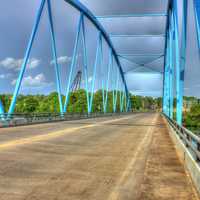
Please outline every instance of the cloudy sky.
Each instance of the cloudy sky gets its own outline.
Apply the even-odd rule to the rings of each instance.
[[[118,53],[126,57],[119,57],[124,70],[129,90],[136,94],[145,95],[158,96],[162,95],[162,80],[163,62],[163,57],[159,57],[164,53],[164,38],[162,35],[165,33],[166,17],[133,17],[128,18],[109,18],[100,20],[105,29],[111,36],[112,41]],[[14,89],[16,81],[22,62],[24,54],[31,31],[36,12],[40,4],[40,0],[5,0],[1,2],[0,13],[0,93],[11,93]],[[20,92],[23,93],[42,93],[46,94],[56,90],[54,64],[52,60],[51,43],[47,13],[45,8],[27,67]],[[62,0],[51,0],[52,3],[54,24],[56,32],[56,39],[58,54],[58,61],[61,73],[62,91],[64,93],[67,86],[67,82],[75,38],[77,25],[79,16],[79,12]],[[168,1],[157,0],[81,0],[96,16],[107,15],[119,15],[149,13],[165,13]],[[185,95],[200,96],[200,79],[199,81],[200,72],[199,51],[198,51],[193,9],[192,1],[189,1],[188,41],[187,52],[186,77],[184,89]],[[88,53],[89,75],[89,87],[91,87],[93,66],[94,66],[95,54],[97,43],[97,32],[91,23],[86,20],[86,37]],[[103,45],[104,55],[103,67],[97,69],[97,77],[94,88],[98,89],[102,84],[102,79],[105,85],[105,75],[108,71],[108,48],[105,41]],[[78,70],[82,70],[83,62],[81,42],[79,48],[76,60],[76,69],[73,73],[74,77]],[[126,35],[155,35],[155,37],[148,38],[146,37],[112,37],[117,34]],[[115,83],[116,77],[115,73],[111,73],[109,84],[110,90]],[[154,56],[127,56],[127,54],[157,54]],[[136,63],[149,63],[143,68],[139,67]],[[116,72],[117,69],[115,63],[112,71]],[[181,15],[181,3],[179,3],[179,11]],[[86,82],[83,77],[82,85]],[[150,62],[157,58],[156,62]]]

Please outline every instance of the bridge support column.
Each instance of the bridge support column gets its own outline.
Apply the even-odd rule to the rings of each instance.
[[[182,111],[181,116],[181,123],[180,123],[182,126],[183,110],[183,104],[184,88],[184,81],[185,73],[186,57],[187,40],[187,23],[188,7],[188,0],[183,0],[183,11],[182,28],[182,33],[181,50],[181,60],[180,77],[180,89],[182,96],[180,103],[181,111]]]
[[[181,125],[182,125],[183,105],[183,101],[184,81],[184,75],[185,63],[186,45],[186,41],[187,17],[187,0],[184,0],[183,3],[183,13],[182,32],[181,52],[180,54],[179,45],[179,35],[178,16],[178,12],[177,7],[178,9],[178,4],[177,0],[174,2],[172,13],[173,12],[174,23],[175,35],[175,39],[176,59],[176,97],[177,101],[176,110],[176,119],[178,124]],[[181,63],[180,61],[181,58]]]
[[[170,82],[169,69],[170,62],[169,57],[170,48],[169,45],[169,29],[167,32],[166,50],[165,62],[164,79],[164,88],[163,103],[163,107],[164,113],[168,116],[169,116],[170,106],[169,102],[170,100],[170,95],[169,91],[170,91],[169,85],[170,87],[169,80]]]
[[[173,54],[174,56],[173,38],[174,29],[173,22],[173,17],[172,13],[170,13],[170,17],[169,30],[169,78],[170,76],[169,85],[170,90],[169,93],[170,98],[169,103],[169,116],[172,120],[173,119],[173,115],[174,107],[173,102],[174,104],[174,88],[173,90],[174,82],[174,59]]]
[[[199,0],[195,0],[193,1],[194,3],[194,12],[196,24],[196,29],[198,41],[199,48],[200,50],[200,4]]]

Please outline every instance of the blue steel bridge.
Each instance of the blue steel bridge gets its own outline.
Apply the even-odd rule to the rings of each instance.
[[[112,13],[107,8],[119,4],[121,0],[105,1],[96,1],[60,0],[79,13],[69,69],[66,79],[66,90],[63,94],[57,40],[53,0],[39,0],[40,4],[35,15],[35,19],[15,86],[8,112],[6,112],[0,99],[0,154],[0,199],[71,199],[103,199],[127,199],[161,200],[168,199],[192,200],[199,199],[200,185],[200,138],[182,126],[183,110],[184,78],[186,63],[186,57],[188,26],[188,4],[192,2],[194,9],[194,21],[196,28],[195,35],[200,38],[200,1],[174,0],[158,1],[162,9],[149,12],[134,12],[134,5],[140,5],[139,1],[130,1],[129,14],[123,12],[124,7],[115,7],[116,11]],[[60,113],[43,116],[22,116],[15,115],[15,109],[22,84],[28,65],[44,12],[47,12],[49,29],[51,40],[51,47]],[[131,113],[130,88],[131,82],[128,74],[138,72],[146,74],[158,74],[163,77],[162,92],[162,113]],[[87,100],[87,113],[77,116],[68,115],[67,110],[71,91],[78,86],[85,89]],[[99,89],[102,91],[102,114],[93,113],[94,92]],[[90,6],[96,3],[106,10],[103,15],[97,14]],[[108,113],[108,91],[112,91],[112,113]],[[92,38],[88,38],[88,23],[96,30]],[[80,55],[81,48],[82,67],[81,72],[77,60]],[[89,50],[94,52],[94,61],[92,65]],[[139,26],[137,32],[131,31],[136,24],[144,24]],[[89,49],[90,39],[95,43]],[[120,112],[117,112],[117,103],[120,103]],[[84,78],[84,84],[80,83],[80,76]],[[143,41],[145,45],[135,45],[139,43]],[[151,67],[158,63],[159,67]],[[200,39],[198,44],[200,49]]]

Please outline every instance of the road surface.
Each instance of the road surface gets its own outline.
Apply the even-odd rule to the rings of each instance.
[[[112,117],[92,119],[76,121],[34,125],[22,127],[0,129],[0,200],[194,200],[199,199],[190,179],[186,173],[178,158],[172,142],[169,137],[165,123],[159,114],[136,114],[119,117]]]

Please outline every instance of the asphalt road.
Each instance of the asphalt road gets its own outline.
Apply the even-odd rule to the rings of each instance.
[[[199,199],[190,179],[186,173],[178,158],[172,142],[169,137],[166,126],[162,118],[157,114],[138,114],[112,118],[111,117],[68,122],[34,125],[23,127],[10,128],[0,129],[0,200],[194,200]]]

